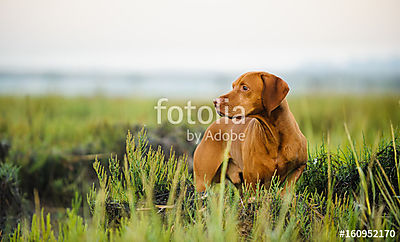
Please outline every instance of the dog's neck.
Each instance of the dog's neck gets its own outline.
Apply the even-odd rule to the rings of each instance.
[[[281,104],[268,115],[266,111],[256,115],[254,115],[254,118],[258,119],[262,125],[264,132],[266,140],[269,144],[274,143],[278,145],[280,142],[281,135],[285,133],[286,130],[282,130],[283,128],[287,129],[290,125],[288,117],[290,114],[289,106],[285,98]]]

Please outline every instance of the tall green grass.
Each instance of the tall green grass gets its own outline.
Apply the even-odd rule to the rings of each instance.
[[[145,132],[140,132],[135,138],[128,134],[126,142],[126,154],[122,161],[112,157],[107,168],[95,161],[93,166],[97,173],[100,185],[88,194],[87,199],[92,208],[92,216],[83,219],[78,213],[81,206],[81,198],[76,198],[64,221],[60,222],[58,230],[53,227],[49,215],[35,213],[30,224],[22,222],[10,237],[11,241],[43,240],[82,241],[123,241],[127,240],[142,241],[235,241],[243,240],[258,241],[306,240],[327,241],[346,239],[339,237],[339,230],[380,230],[395,231],[395,237],[376,238],[392,241],[398,241],[400,208],[398,180],[400,171],[398,163],[400,146],[397,141],[398,133],[391,128],[391,140],[383,140],[380,146],[373,150],[357,150],[350,135],[348,137],[348,149],[332,152],[323,147],[315,155],[311,153],[308,166],[297,186],[282,195],[282,185],[274,178],[270,187],[259,186],[255,189],[247,189],[245,185],[240,193],[229,181],[208,188],[206,194],[198,194],[192,191],[193,184],[183,160],[172,157],[164,164],[163,153],[160,149],[148,147]],[[353,183],[346,186],[335,187],[342,177],[352,175],[353,169],[358,175],[348,181]],[[320,180],[320,171],[330,181],[322,185],[313,184],[313,179]],[[155,196],[168,192],[168,198],[166,202],[157,203]],[[354,168],[346,169],[333,165],[338,161]],[[327,159],[312,159],[321,155]],[[222,181],[225,175],[222,168]]]
[[[193,192],[192,180],[183,157],[173,156],[174,150],[179,154],[192,152],[194,145],[185,141],[185,128],[203,131],[207,125],[160,126],[156,124],[156,100],[108,99],[100,96],[91,98],[39,97],[0,97],[0,163],[19,172],[15,173],[2,169],[4,175],[19,181],[17,187],[26,201],[22,203],[23,215],[10,220],[22,220],[13,236],[17,239],[43,238],[43,234],[63,240],[86,240],[92,238],[115,240],[136,237],[149,240],[153,238],[176,240],[225,239],[276,240],[290,237],[294,239],[338,239],[338,229],[357,228],[387,228],[399,230],[399,184],[398,131],[400,120],[400,109],[399,96],[315,96],[289,97],[290,107],[301,129],[307,138],[309,149],[309,163],[295,190],[286,197],[277,196],[281,183],[240,195],[230,184],[212,187],[206,198]],[[42,217],[40,208],[36,208],[35,223],[32,228],[32,218],[24,215],[33,213],[33,192],[36,188],[44,209]],[[137,131],[142,125],[146,125],[148,141],[143,134],[126,139],[127,130]],[[88,202],[78,203],[79,199],[74,199],[73,209],[66,211],[59,207],[70,207],[69,203],[77,191]],[[7,224],[0,233],[7,238],[15,222]],[[184,106],[185,101],[170,101],[167,106],[175,105]],[[51,229],[47,227],[46,212],[53,210],[49,218]],[[193,105],[211,105],[211,102],[195,101]],[[153,145],[167,140],[163,150]],[[98,158],[93,170],[92,163],[96,154]],[[167,113],[164,109],[162,119],[166,121]],[[197,120],[197,113],[193,110],[192,118]],[[10,147],[8,152],[3,153],[3,147]],[[9,215],[10,208],[1,210]]]

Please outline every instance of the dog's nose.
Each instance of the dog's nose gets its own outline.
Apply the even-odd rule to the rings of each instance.
[[[213,101],[214,105],[216,106],[221,105],[221,104],[223,101],[223,99],[221,98],[215,98]]]

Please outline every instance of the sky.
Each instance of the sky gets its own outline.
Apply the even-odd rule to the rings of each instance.
[[[89,0],[0,0],[0,69],[41,70],[97,70],[120,71],[151,70],[169,69],[174,70],[224,70],[271,69],[289,69],[298,67],[309,62],[320,62],[344,63],[351,60],[378,59],[400,57],[400,0],[394,0],[279,0],[268,1],[248,0],[164,0],[119,1]]]

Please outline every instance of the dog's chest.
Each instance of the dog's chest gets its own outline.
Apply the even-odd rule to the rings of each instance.
[[[297,164],[297,158],[298,154],[295,143],[292,143],[288,140],[280,139],[284,137],[277,137],[282,142],[271,142],[271,139],[260,136],[256,129],[250,129],[246,134],[246,139],[240,144],[240,148],[236,146],[231,153],[234,157],[232,157],[239,166],[246,172],[255,173],[263,177],[268,177],[275,173],[284,178]]]

